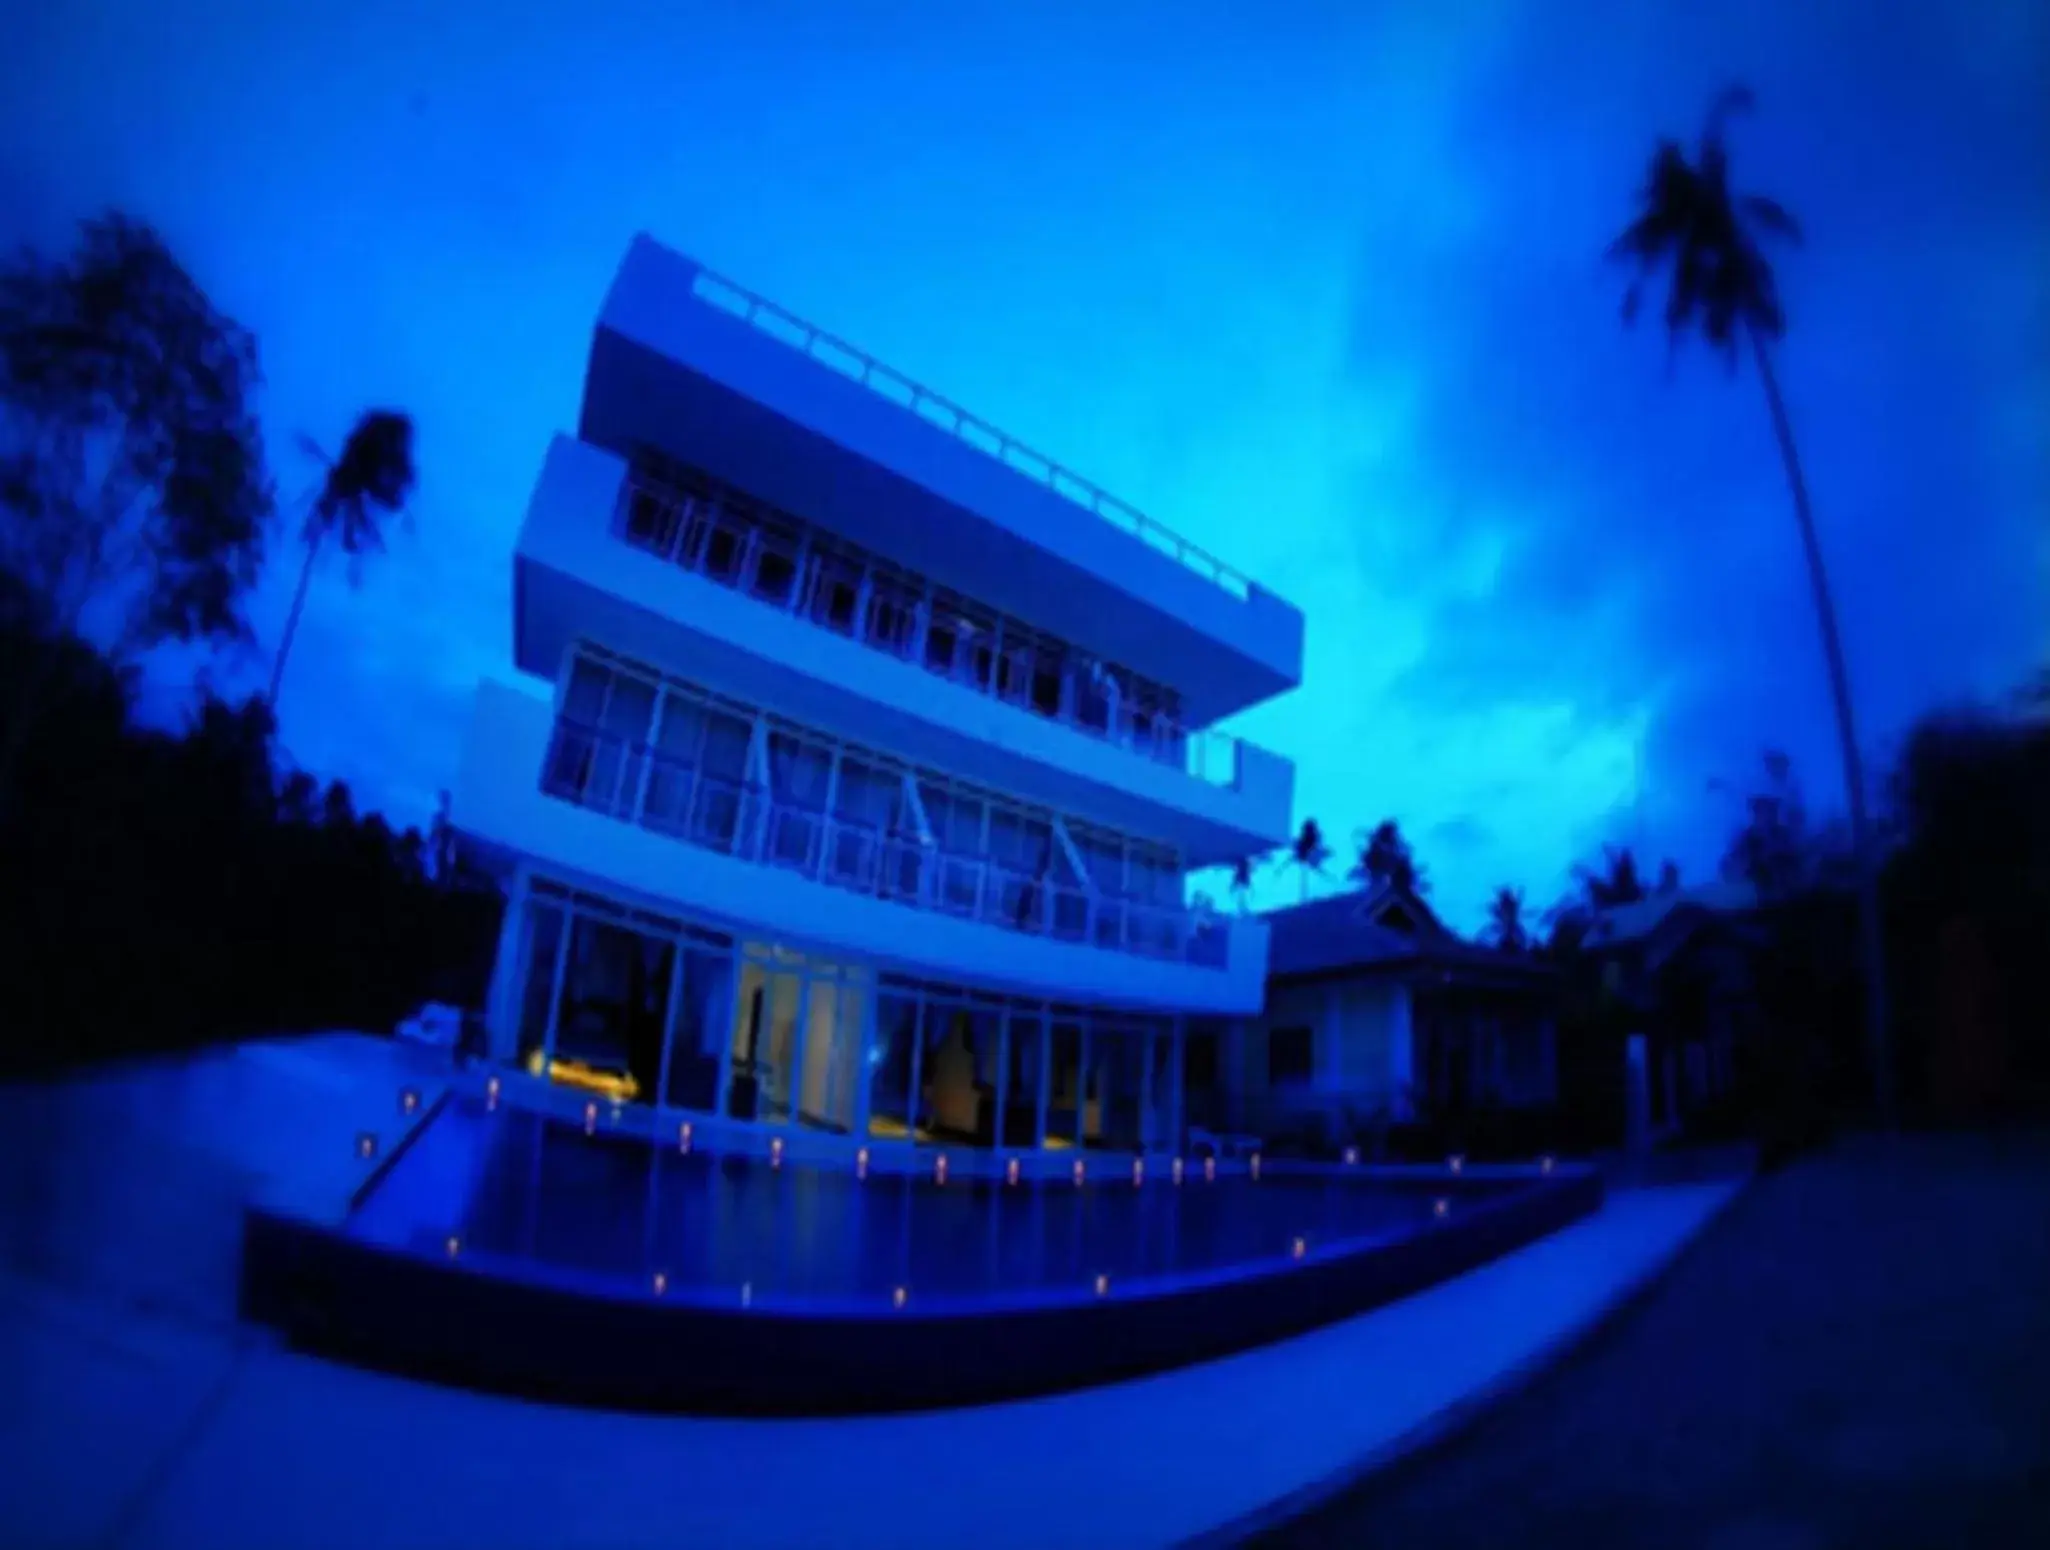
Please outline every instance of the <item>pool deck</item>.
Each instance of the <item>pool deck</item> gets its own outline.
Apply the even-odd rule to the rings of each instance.
[[[195,1289],[184,1297],[125,1292],[103,1253],[87,1278],[15,1250],[0,1267],[0,1542],[27,1546],[640,1545],[699,1543],[820,1547],[971,1538],[983,1545],[1175,1545],[1251,1529],[1394,1457],[1545,1362],[1656,1273],[1736,1194],[1736,1181],[1617,1189],[1598,1215],[1484,1268],[1385,1308],[1283,1343],[1135,1382],[1037,1400],[929,1414],[828,1421],[738,1421],[634,1417],[529,1404],[414,1383],[300,1356],[234,1318],[218,1301],[220,1232],[191,1235],[200,1248],[173,1283]],[[343,1166],[296,1180],[280,1161],[318,1103],[332,1105],[322,1152],[343,1152],[364,1118],[394,1111],[392,1081],[416,1070],[410,1053],[381,1044],[355,1086],[320,1077],[316,1046],[279,1097],[275,1071],[218,1087],[267,1106],[274,1119],[238,1129],[271,1167],[241,1165],[269,1196],[325,1200],[349,1182]],[[98,1220],[102,1209],[82,1199],[73,1215]]]

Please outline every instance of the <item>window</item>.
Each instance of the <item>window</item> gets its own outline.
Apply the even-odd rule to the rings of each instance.
[[[1310,1082],[1313,1070],[1314,1041],[1312,1030],[1309,1026],[1288,1026],[1270,1030],[1268,1041],[1268,1080],[1270,1087],[1306,1085]]]

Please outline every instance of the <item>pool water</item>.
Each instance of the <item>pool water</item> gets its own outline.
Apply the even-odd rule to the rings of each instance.
[[[1463,1182],[1461,1189],[1370,1180],[1354,1174],[1270,1169],[1260,1181],[1229,1174],[1207,1184],[1195,1168],[1176,1186],[1163,1159],[1150,1162],[1144,1184],[1131,1183],[1129,1157],[1091,1154],[1090,1167],[1116,1176],[1020,1182],[888,1172],[879,1164],[863,1180],[853,1166],[692,1152],[628,1137],[602,1136],[532,1113],[458,1099],[433,1118],[351,1215],[347,1233],[370,1243],[443,1257],[453,1239],[462,1262],[503,1273],[643,1296],[659,1274],[667,1296],[712,1301],[882,1307],[902,1292],[920,1305],[1030,1303],[1098,1295],[1099,1278],[1122,1291],[1176,1286],[1256,1268],[1278,1269],[1303,1258],[1416,1236],[1526,1186]]]

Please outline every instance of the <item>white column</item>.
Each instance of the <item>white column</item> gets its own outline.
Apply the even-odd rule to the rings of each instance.
[[[530,933],[527,919],[530,894],[530,876],[525,866],[520,866],[508,891],[486,1009],[487,1051],[492,1058],[503,1061],[517,1057],[517,1035]]]
[[[1010,1012],[1000,1009],[997,1014],[997,1077],[994,1085],[996,1110],[993,1121],[992,1144],[994,1150],[1001,1151],[1005,1143],[1005,1122],[1008,1101]]]

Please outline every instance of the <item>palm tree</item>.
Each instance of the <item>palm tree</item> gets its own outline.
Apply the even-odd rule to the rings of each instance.
[[[1256,860],[1250,856],[1242,856],[1233,863],[1230,890],[1240,912],[1245,913],[1248,907]]]
[[[397,411],[373,408],[360,416],[347,438],[340,457],[331,461],[309,440],[302,438],[302,447],[328,467],[303,529],[307,555],[274,664],[266,702],[273,710],[321,544],[332,534],[351,557],[382,548],[384,519],[402,511],[416,481],[411,417]]]
[[[1348,873],[1348,880],[1370,885],[1389,881],[1405,891],[1421,894],[1427,890],[1428,884],[1423,871],[1415,862],[1411,848],[1394,819],[1384,819],[1372,829],[1355,831],[1356,858]]]
[[[1721,92],[1711,106],[1696,156],[1691,163],[1679,143],[1663,138],[1653,152],[1635,217],[1610,247],[1610,255],[1637,268],[1622,303],[1626,325],[1634,318],[1646,282],[1661,268],[1671,272],[1664,318],[1670,349],[1693,327],[1735,367],[1740,348],[1747,344],[1757,366],[1790,490],[1809,575],[1835,710],[1859,878],[1858,900],[1865,975],[1867,1029],[1880,1123],[1891,1124],[1893,1104],[1874,857],[1870,843],[1865,786],[1840,635],[1804,476],[1773,366],[1771,347],[1783,337],[1786,323],[1774,275],[1760,245],[1766,236],[1799,242],[1799,227],[1788,211],[1773,199],[1731,191],[1723,130],[1728,116],[1753,105],[1750,91],[1738,85]]]
[[[1584,864],[1574,867],[1574,877],[1579,884],[1588,906],[1598,911],[1639,901],[1647,895],[1632,850],[1626,846],[1604,845],[1604,867],[1598,870]]]
[[[1486,936],[1499,950],[1511,953],[1521,953],[1528,949],[1530,941],[1523,917],[1524,901],[1523,891],[1506,885],[1498,888],[1491,902]]]
[[[1332,853],[1318,821],[1313,818],[1306,818],[1289,847],[1287,861],[1297,869],[1300,878],[1302,899],[1307,902],[1311,875],[1323,873]]]

